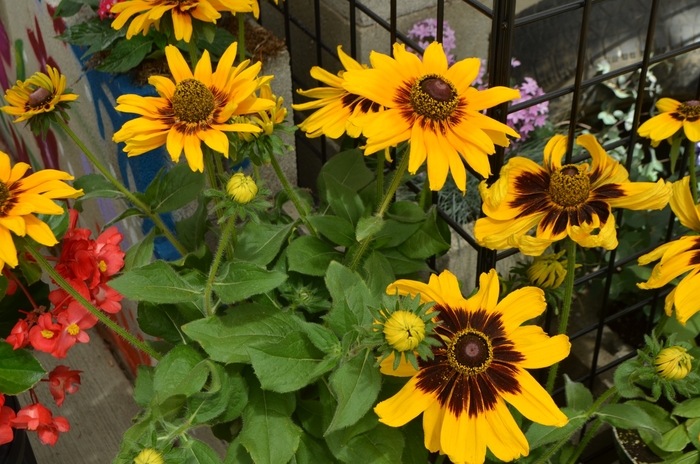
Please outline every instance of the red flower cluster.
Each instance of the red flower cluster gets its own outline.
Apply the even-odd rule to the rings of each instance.
[[[116,17],[116,15],[111,13],[111,9],[114,4],[121,2],[125,0],[101,0],[99,6],[97,10],[97,14],[98,14],[101,20],[112,19]]]
[[[79,214],[74,210],[70,210],[70,228],[63,238],[63,246],[61,255],[55,269],[74,289],[95,306],[109,313],[115,313],[121,310],[122,296],[106,284],[123,267],[125,254],[119,246],[124,236],[114,227],[104,230],[96,240],[90,238],[91,233],[89,229],[75,228]],[[19,321],[5,340],[16,349],[29,345],[40,351],[50,353],[57,358],[64,358],[71,347],[76,343],[85,343],[89,341],[89,336],[85,331],[97,323],[98,319],[79,303],[63,289],[59,288],[49,293],[49,299],[54,306],[53,310],[49,312],[38,310],[29,313],[25,319]]]

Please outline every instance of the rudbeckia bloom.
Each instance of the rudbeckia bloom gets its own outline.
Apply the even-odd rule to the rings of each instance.
[[[566,151],[567,137],[560,135],[554,136],[545,147],[543,168],[527,158],[519,157],[512,158],[501,170],[499,179],[488,188],[483,181],[479,187],[483,202],[483,210],[487,217],[476,220],[474,232],[478,243],[491,249],[503,249],[516,246],[523,254],[538,256],[551,244],[568,236],[583,247],[602,247],[609,250],[616,248],[618,243],[611,207],[621,207],[633,210],[662,209],[667,203],[671,195],[671,186],[660,179],[657,183],[645,182],[630,182],[628,173],[624,167],[608,156],[592,134],[578,136],[577,144],[587,149],[593,159],[591,167],[587,163],[562,165],[561,160]],[[527,235],[530,230],[536,227],[535,236]]]
[[[12,168],[9,156],[5,153],[0,151],[0,273],[5,265],[12,267],[18,266],[17,252],[11,233],[20,236],[28,235],[37,242],[43,245],[50,246],[58,243],[49,226],[37,218],[34,214],[63,214],[64,209],[51,200],[62,198],[76,198],[83,195],[82,190],[74,189],[62,181],[74,179],[71,175],[58,170],[46,169],[24,177],[30,166],[24,162],[16,163]]]
[[[310,73],[313,78],[329,86],[297,91],[301,96],[317,99],[310,102],[292,105],[293,109],[300,111],[318,109],[299,125],[300,129],[305,132],[308,137],[312,138],[324,135],[334,139],[338,138],[347,132],[348,136],[355,138],[361,136],[361,129],[354,122],[355,118],[370,113],[375,113],[381,110],[381,106],[370,99],[351,93],[343,88],[345,71],[367,69],[348,55],[338,46],[338,55],[345,70],[335,75],[317,66],[312,67]]]
[[[124,124],[113,136],[114,142],[126,142],[125,150],[129,156],[136,156],[165,145],[173,161],[177,162],[183,150],[191,170],[202,172],[204,167],[201,143],[228,157],[229,141],[225,133],[230,131],[249,132],[261,132],[260,128],[251,124],[232,124],[228,122],[232,116],[263,111],[274,106],[273,101],[257,98],[254,93],[261,81],[255,78],[262,67],[259,62],[248,67],[249,61],[245,61],[232,70],[238,44],[234,43],[225,50],[213,74],[208,50],[204,52],[193,74],[177,47],[170,45],[165,48],[168,64],[175,81],[162,76],[150,76],[149,83],[157,89],[159,97],[145,97],[131,94],[118,97],[116,110],[124,112],[135,113],[142,116]]]
[[[253,178],[242,173],[235,173],[228,182],[226,186],[226,191],[234,200],[240,204],[246,204],[254,199],[258,192],[258,188]]]
[[[17,117],[14,122],[24,121],[43,113],[49,113],[63,106],[68,102],[76,100],[78,95],[71,93],[66,93],[66,77],[60,74],[57,69],[47,65],[47,74],[37,72],[25,81],[17,81],[16,85],[6,91],[5,98],[9,105],[0,108],[3,112]]]
[[[482,114],[483,110],[519,97],[519,90],[501,87],[480,91],[470,86],[478,74],[480,62],[477,58],[464,59],[449,67],[442,45],[435,41],[426,48],[422,61],[402,44],[395,44],[393,50],[394,58],[373,51],[370,56],[372,69],[349,70],[343,75],[347,92],[364,97],[385,107],[385,111],[356,118],[353,122],[361,127],[367,142],[364,154],[368,155],[410,139],[409,173],[415,173],[427,159],[428,180],[431,190],[441,190],[450,171],[456,184],[462,191],[466,191],[466,172],[462,158],[477,172],[485,178],[491,174],[488,158],[495,150],[494,144],[508,146],[509,142],[505,134],[518,137],[514,130]]]
[[[542,290],[532,287],[515,290],[498,303],[499,281],[495,269],[481,275],[479,291],[469,299],[463,299],[456,277],[448,271],[432,276],[428,284],[409,280],[397,280],[386,289],[389,294],[420,294],[421,302],[436,302],[432,310],[440,324],[434,330],[440,345],[433,347],[434,359],[419,359],[419,370],[396,395],[378,404],[375,409],[381,423],[396,427],[402,426],[423,412],[424,443],[428,450],[445,454],[455,463],[480,464],[484,462],[487,446],[500,460],[509,461],[529,453],[529,444],[507,408],[507,401],[531,421],[550,426],[564,426],[568,420],[545,390],[525,369],[544,368],[564,359],[571,349],[567,335],[548,336],[539,326],[519,326],[525,321],[541,314],[547,308]]]
[[[687,353],[686,349],[680,346],[671,346],[661,350],[654,360],[654,364],[659,375],[664,378],[670,380],[680,380],[686,377],[690,372],[692,368],[692,364],[693,356]]]
[[[252,0],[128,0],[112,6],[110,12],[118,15],[112,23],[112,28],[120,30],[132,16],[137,15],[128,27],[126,36],[127,40],[139,33],[147,34],[151,25],[158,26],[161,17],[167,12],[171,13],[175,38],[187,42],[191,40],[193,30],[192,23],[192,18],[205,22],[215,23],[222,16],[218,11],[243,12],[253,12]]]
[[[686,137],[693,142],[700,142],[700,101],[693,100],[682,103],[676,100],[669,98],[662,98],[657,101],[656,106],[661,113],[643,123],[638,129],[638,135],[652,139],[652,143],[655,147],[661,141],[669,138],[675,134],[679,129],[683,128]]]
[[[411,312],[403,310],[399,310],[392,313],[384,324],[383,330],[387,343],[393,348],[398,351],[406,351],[415,349],[425,337],[425,331],[426,327],[421,317]]]
[[[531,264],[526,271],[527,277],[532,284],[542,288],[557,289],[563,282],[567,273],[567,259],[560,263],[559,259],[567,250],[563,250],[558,253],[535,257]]]
[[[639,288],[646,289],[660,288],[681,275],[690,271],[681,281],[675,289],[668,294],[665,300],[665,313],[670,316],[675,305],[677,320],[684,326],[688,319],[700,310],[700,300],[697,294],[697,290],[700,283],[700,235],[684,236],[677,240],[662,245],[646,255],[641,256],[638,260],[639,265],[644,265],[660,259],[653,269],[650,279],[646,282],[637,284]],[[673,183],[673,195],[670,201],[671,208],[683,225],[695,231],[700,233],[700,207],[694,203],[689,186],[689,177],[687,176],[681,180]]]

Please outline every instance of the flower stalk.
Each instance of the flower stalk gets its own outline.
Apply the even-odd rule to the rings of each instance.
[[[686,148],[688,154],[687,158],[688,158],[689,167],[688,165],[690,180],[690,187],[693,201],[696,205],[698,202],[697,184],[696,171],[696,162],[697,160],[695,152],[695,143],[688,138]]]
[[[61,118],[55,118],[59,125],[64,131],[78,146],[93,164],[117,190],[119,190],[132,204],[138,208],[152,220],[166,238],[170,241],[180,254],[184,256],[188,253],[186,249],[175,237],[162,220],[157,213],[152,212],[150,208],[140,200],[117,179],[109,171],[91,152],[85,145]]]
[[[57,284],[101,322],[125,340],[151,357],[157,360],[161,359],[160,355],[146,344],[135,337],[106,316],[102,311],[94,306],[67,282],[50,264],[36,248],[27,239],[19,239],[23,241],[24,248],[36,261],[39,265]]]
[[[569,238],[567,245],[567,272],[564,284],[564,290],[563,305],[559,323],[558,334],[566,334],[572,301],[574,280],[576,264],[576,242]],[[559,363],[555,363],[550,368],[547,380],[546,387],[547,392],[551,394],[553,390],[556,379]]]
[[[300,199],[292,187],[281,168],[274,153],[270,152],[270,162],[285,191],[299,214],[302,221],[312,235],[318,237],[318,233],[308,220],[306,208],[304,208]]]
[[[205,288],[204,297],[206,312],[208,317],[215,315],[216,306],[212,304],[211,297],[214,281],[223,256],[224,250],[226,250],[229,244],[232,233],[235,230],[236,214],[230,217],[222,233],[215,256],[212,263]]]

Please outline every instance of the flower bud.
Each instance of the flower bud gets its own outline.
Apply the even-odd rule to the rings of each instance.
[[[680,346],[671,346],[660,351],[654,361],[658,374],[662,377],[669,380],[680,380],[686,377],[692,368],[692,362],[693,357],[687,353],[686,349]]]
[[[161,453],[151,448],[146,448],[141,451],[134,460],[134,464],[163,464],[164,462]]]
[[[244,175],[243,173],[235,173],[228,182],[226,188],[227,193],[237,202],[240,204],[246,204],[253,200],[257,194],[258,188],[252,177]]]
[[[532,284],[542,288],[556,289],[562,284],[566,276],[567,272],[565,267],[566,261],[561,262],[557,260],[565,253],[563,252],[535,257],[531,265],[527,270],[527,276]]]
[[[415,349],[425,337],[425,324],[421,318],[415,314],[404,310],[399,310],[392,313],[388,319],[384,324],[383,332],[387,341],[390,346],[398,351],[407,351]]]

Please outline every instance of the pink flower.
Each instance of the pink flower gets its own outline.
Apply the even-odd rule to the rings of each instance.
[[[101,20],[112,19],[116,17],[116,15],[111,13],[111,9],[114,4],[124,1],[125,0],[101,0],[98,8],[97,13]]]
[[[41,443],[53,446],[58,441],[59,432],[66,432],[70,430],[69,422],[63,417],[58,416],[54,418],[51,411],[41,404],[37,403],[24,407],[18,412],[16,417],[9,422],[14,428],[25,429],[32,431],[36,430]]]
[[[65,399],[66,392],[72,394],[77,392],[81,383],[80,378],[81,370],[72,370],[67,366],[63,365],[59,365],[49,373],[49,389],[56,402],[57,406],[61,407]]]
[[[29,344],[29,326],[25,320],[21,319],[12,329],[10,335],[7,335],[6,342],[12,344],[14,350],[25,347]]]

